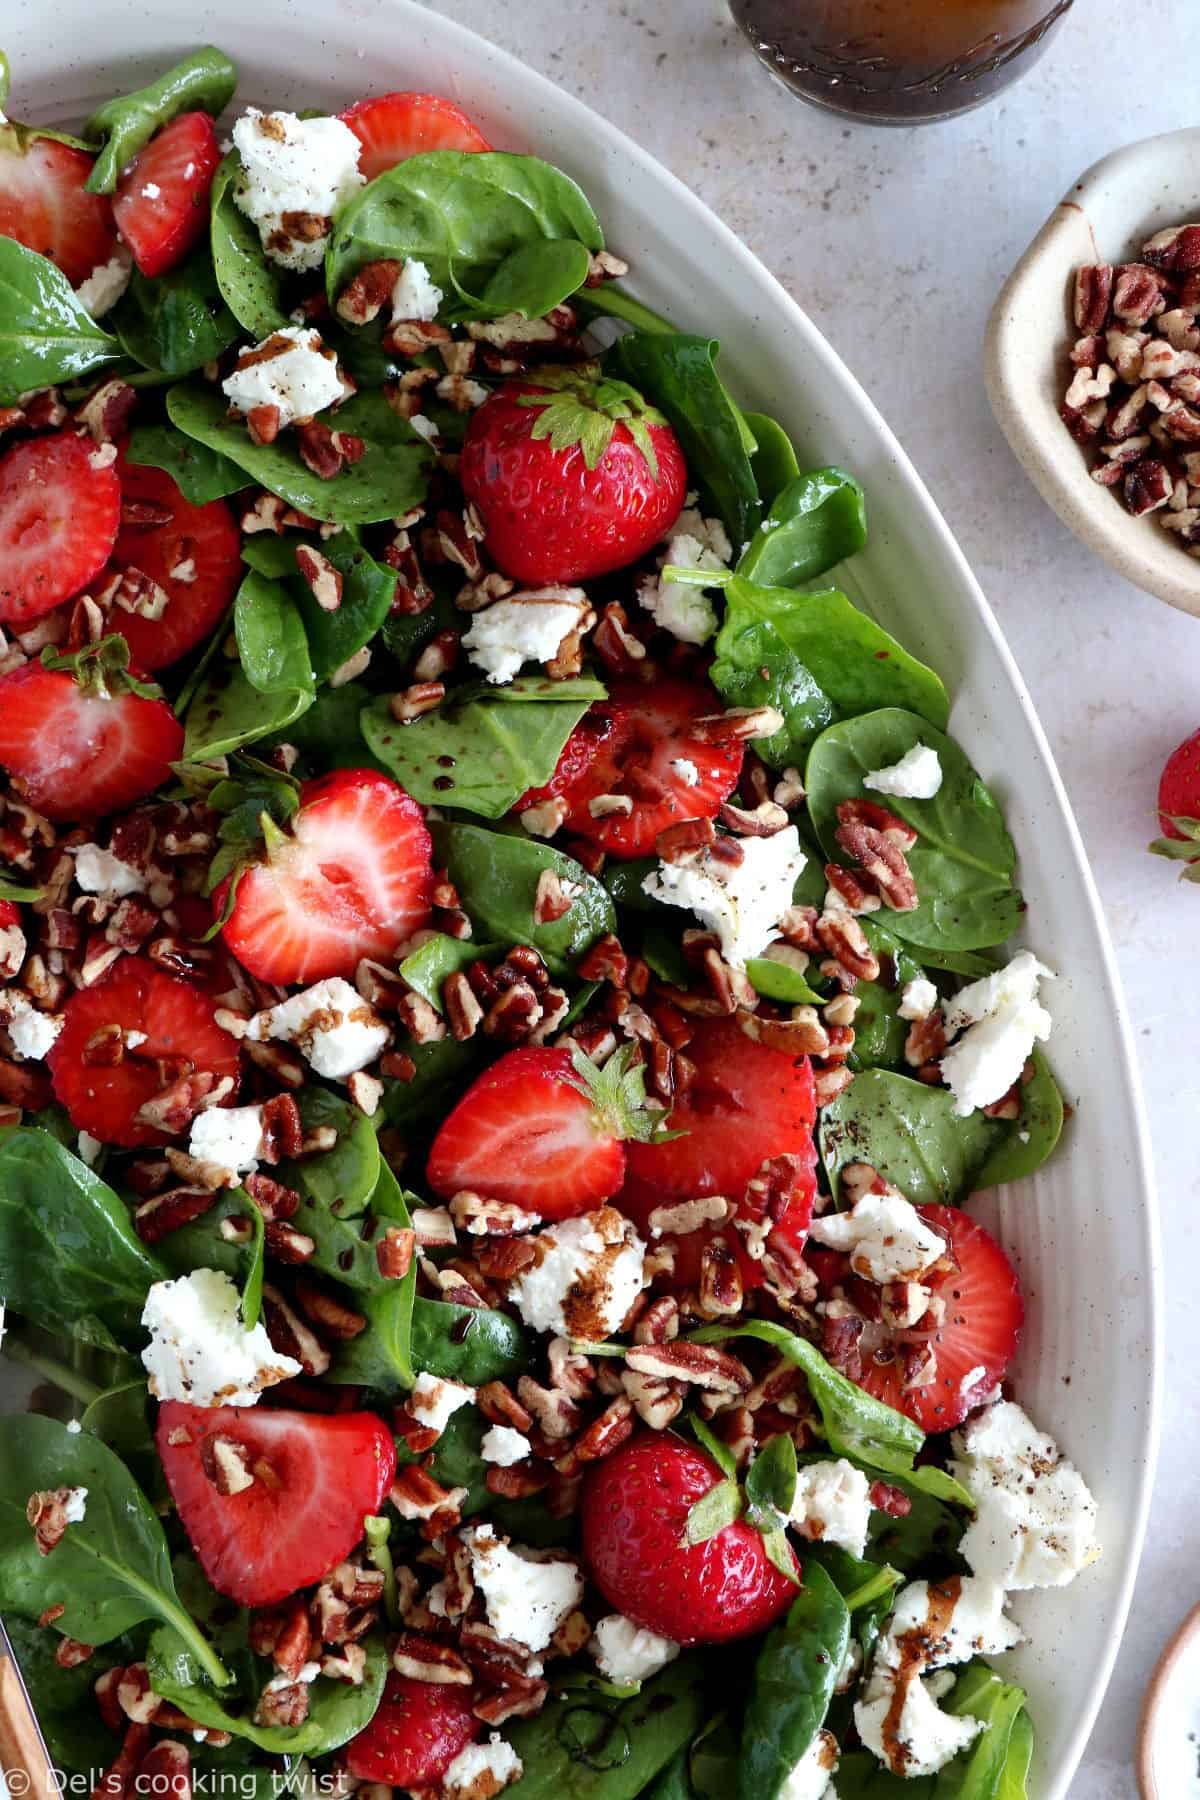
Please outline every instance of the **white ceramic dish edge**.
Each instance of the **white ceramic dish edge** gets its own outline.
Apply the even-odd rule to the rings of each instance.
[[[1011,447],[1040,494],[1073,533],[1124,578],[1182,611],[1200,615],[1200,562],[1188,556],[1154,513],[1134,519],[1114,495],[1090,479],[1088,455],[1070,437],[1057,412],[1065,389],[1065,352],[1073,337],[1069,300],[1073,272],[1079,264],[1135,258],[1141,243],[1155,231],[1200,215],[1200,129],[1191,128],[1143,140],[1113,153],[1093,165],[1068,192],[1029,246],[999,295],[986,330],[985,377],[994,414]]]
[[[1033,1638],[1009,1663],[1029,1688],[1040,1734],[1035,1791],[1041,1800],[1062,1800],[1102,1698],[1125,1620],[1145,1524],[1157,1435],[1161,1274],[1147,1133],[1114,962],[1077,828],[1024,685],[966,561],[890,430],[797,305],[724,225],[653,159],[584,106],[469,32],[404,0],[333,0],[317,24],[301,20],[285,0],[261,0],[250,10],[226,0],[166,0],[149,18],[139,0],[109,0],[101,23],[90,0],[58,0],[53,45],[45,33],[43,0],[10,0],[6,43],[15,69],[14,108],[51,122],[81,117],[98,100],[159,68],[169,53],[206,40],[225,44],[244,69],[242,99],[279,104],[343,103],[369,89],[420,85],[456,94],[502,145],[541,151],[581,179],[618,248],[634,262],[633,291],[679,322],[722,337],[729,376],[745,402],[781,416],[813,463],[843,462],[864,480],[872,510],[872,541],[846,584],[906,642],[938,664],[956,698],[954,728],[1006,802],[1015,838],[1025,852],[1024,883],[1039,947],[1051,947],[1062,972],[1050,1002],[1056,1011],[1056,1065],[1086,1115],[1059,1157],[1032,1182],[982,1198],[978,1209],[1000,1232],[1023,1270],[1031,1313],[1016,1384],[1038,1420],[1061,1437],[1099,1493],[1107,1558],[1070,1593],[1020,1596],[1016,1610]],[[1079,1272],[1081,1247],[1094,1266]]]

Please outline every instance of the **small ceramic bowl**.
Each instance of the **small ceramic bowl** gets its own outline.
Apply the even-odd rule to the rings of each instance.
[[[1079,539],[1129,581],[1181,610],[1200,616],[1200,559],[1189,557],[1153,513],[1136,518],[1125,511],[1116,495],[1091,480],[1087,455],[1073,440],[1057,413],[1066,385],[1064,353],[1076,334],[1070,317],[1074,270],[1082,263],[1136,260],[1141,243],[1161,228],[1200,219],[1200,129],[1192,128],[1143,140],[1102,159],[1082,176],[1040,230],[999,295],[987,329],[985,368],[989,397],[1001,430],[1038,491]]]
[[[1138,1730],[1135,1764],[1141,1800],[1180,1800],[1180,1796],[1195,1792],[1200,1745],[1196,1738],[1200,1727],[1200,1605],[1189,1613],[1167,1645],[1157,1665],[1146,1694]]]

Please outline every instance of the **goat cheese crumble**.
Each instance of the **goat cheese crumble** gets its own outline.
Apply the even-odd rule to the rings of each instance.
[[[941,1072],[955,1099],[955,1115],[961,1118],[1002,1098],[1019,1079],[1036,1042],[1048,1040],[1053,1022],[1039,999],[1039,980],[1053,978],[1053,974],[1028,951],[1019,952],[1006,967],[963,988],[942,1005],[947,1038],[957,1039],[942,1057]]]
[[[89,1490],[86,1486],[75,1486],[67,1490],[64,1506],[64,1516],[68,1525],[82,1522],[86,1515],[86,1503]]]
[[[866,1475],[844,1458],[807,1465],[799,1468],[789,1522],[793,1528],[811,1541],[834,1543],[860,1559],[865,1552],[872,1508],[869,1481]]]
[[[538,1561],[531,1552],[515,1551],[496,1536],[491,1525],[485,1522],[462,1532],[470,1553],[472,1577],[484,1597],[489,1621],[500,1637],[512,1639],[534,1653],[545,1649],[564,1618],[583,1600],[584,1580],[573,1562],[561,1559]]]
[[[903,988],[897,1014],[902,1019],[913,1022],[922,1020],[929,1016],[938,1004],[938,992],[935,984],[923,975],[906,983]]]
[[[150,1393],[160,1400],[174,1399],[205,1407],[225,1405],[246,1406],[256,1403],[263,1389],[303,1372],[299,1362],[274,1350],[261,1321],[248,1331],[241,1321],[239,1292],[231,1278],[222,1272],[202,1267],[183,1277],[152,1284],[140,1319],[152,1339],[140,1357],[148,1373]]]
[[[476,1388],[424,1372],[417,1377],[407,1401],[407,1409],[420,1425],[441,1434],[454,1414],[465,1405],[475,1403]]]
[[[349,391],[338,369],[336,355],[324,347],[318,330],[294,325],[283,327],[270,337],[243,354],[233,372],[222,383],[222,391],[236,409],[246,414],[263,405],[278,408],[280,428],[311,418],[346,397]]]
[[[342,976],[326,978],[272,1008],[253,1016],[246,1034],[257,1042],[272,1038],[295,1044],[316,1073],[336,1081],[365,1067],[383,1051],[390,1039],[390,1029]]]
[[[838,1800],[832,1778],[836,1774],[839,1760],[837,1740],[829,1730],[821,1729],[816,1733],[804,1754],[789,1773],[778,1793],[778,1800]]]
[[[599,1342],[617,1330],[642,1290],[645,1247],[632,1223],[608,1206],[596,1212],[561,1221],[542,1231],[533,1241],[538,1260],[517,1277],[510,1295],[527,1326],[534,1330],[573,1339]]]
[[[656,624],[681,641],[698,645],[707,641],[717,629],[717,616],[713,604],[701,588],[666,581],[660,576],[644,577],[638,588],[638,602],[651,614]],[[703,518],[697,509],[688,507],[680,513],[664,552],[658,557],[658,565],[723,572],[728,568],[733,555],[731,543],[720,520]]]
[[[256,224],[267,256],[281,266],[301,273],[322,267],[333,214],[365,182],[359,164],[359,140],[344,122],[332,116],[301,120],[296,114],[283,111],[266,114],[251,106],[234,124],[232,136],[242,164],[232,189],[236,206]],[[305,234],[296,234],[285,225],[284,214],[305,216]]]
[[[1096,1537],[1097,1505],[1082,1477],[1051,1437],[1038,1431],[1020,1405],[1001,1400],[964,1426],[952,1439],[957,1458],[952,1471],[975,1498],[977,1511],[960,1544],[961,1553],[975,1574],[1010,1590],[1065,1586],[1101,1555]]]
[[[188,1148],[189,1155],[235,1174],[256,1169],[262,1143],[262,1107],[255,1105],[241,1107],[213,1107],[197,1114],[191,1125]]]
[[[930,799],[937,795],[942,783],[943,773],[937,751],[923,744],[916,744],[897,763],[868,773],[862,780],[863,788],[898,798]]]
[[[946,1249],[944,1239],[930,1227],[908,1200],[893,1190],[882,1193],[866,1192],[849,1212],[825,1214],[811,1221],[810,1236],[825,1247],[848,1254],[854,1272],[879,1285],[895,1282],[914,1282],[940,1259]]]
[[[589,1650],[595,1659],[601,1674],[617,1685],[630,1686],[650,1678],[679,1656],[680,1645],[672,1640],[643,1627],[621,1614],[612,1614],[599,1620],[589,1641]]]
[[[718,934],[724,961],[743,970],[747,961],[760,955],[778,934],[781,917],[792,904],[794,886],[807,861],[794,824],[767,837],[738,839],[743,853],[740,863],[724,862],[707,849],[675,862],[663,862],[642,880],[642,890],[656,900],[692,911],[702,925]]]
[[[587,598],[581,588],[552,587],[539,590],[525,590],[513,597],[496,601],[476,613],[462,641],[472,663],[482,670],[490,683],[509,682],[525,662],[544,663],[554,658],[567,634],[576,629],[587,610]]]
[[[131,278],[133,263],[131,254],[123,245],[119,245],[111,258],[105,263],[96,265],[91,272],[75,290],[77,299],[93,319],[99,319],[112,309],[125,292]]]
[[[0,994],[0,1023],[7,1031],[15,1060],[41,1061],[49,1053],[63,1027],[63,1016],[38,1011],[22,991],[13,989]]]
[[[510,1467],[527,1459],[532,1453],[531,1443],[521,1432],[513,1428],[497,1425],[490,1428],[483,1436],[480,1451],[483,1460],[500,1467]]]
[[[101,895],[106,899],[116,899],[145,892],[146,880],[142,872],[119,858],[106,848],[90,842],[80,845],[75,852],[75,882],[84,892]]]
[[[491,1732],[488,1743],[471,1743],[451,1762],[442,1778],[442,1791],[447,1800],[481,1800],[484,1794],[493,1796],[520,1778],[523,1773],[523,1765],[512,1745],[497,1732]]]
[[[391,297],[392,318],[397,321],[415,321],[430,322],[436,318],[444,293],[433,281],[424,262],[416,258],[408,258],[404,263],[401,273],[393,286]]]

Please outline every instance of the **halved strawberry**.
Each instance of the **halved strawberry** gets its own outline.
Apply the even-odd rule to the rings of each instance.
[[[491,146],[461,107],[443,96],[416,92],[394,92],[360,100],[339,116],[360,140],[359,168],[368,181],[407,158],[430,151],[443,150],[466,152],[489,151]]]
[[[432,846],[421,808],[395,781],[375,771],[345,769],[303,785],[288,836],[273,831],[263,860],[246,870],[238,884],[231,914],[223,928],[224,941],[247,969],[259,979],[287,985],[335,975],[351,976],[362,957],[389,959],[398,944],[429,923],[432,886]],[[215,916],[221,917],[229,890],[226,882],[214,894]]]
[[[1024,1315],[1023,1299],[1018,1275],[1001,1246],[981,1224],[959,1208],[930,1204],[916,1208],[924,1219],[947,1238],[951,1257],[958,1269],[922,1278],[945,1308],[940,1324],[891,1333],[874,1321],[864,1329],[872,1344],[860,1352],[861,1372],[848,1365],[845,1371],[872,1395],[914,1419],[927,1433],[954,1429],[1004,1375],[1017,1349]],[[933,1379],[918,1386],[906,1386],[904,1353],[923,1350],[928,1344],[936,1358]]]
[[[343,1755],[348,1774],[363,1782],[406,1788],[437,1788],[457,1755],[479,1737],[482,1727],[471,1709],[475,1697],[470,1688],[421,1681],[390,1673],[380,1704],[371,1722],[350,1741]]]
[[[19,136],[14,132],[0,130],[0,236],[11,238],[55,262],[72,285],[77,287],[99,266],[109,262],[117,249],[117,236],[108,196],[88,193],[85,187],[94,163],[91,154],[49,138]]]
[[[80,592],[104,566],[116,540],[120,522],[121,487],[118,472],[113,465],[95,466],[95,447],[89,439],[65,432],[19,443],[0,456],[0,623],[22,627]]]
[[[710,744],[691,732],[694,719],[721,710],[715,695],[702,686],[676,678],[665,678],[648,687],[614,682],[608,700],[597,702],[587,715],[593,753],[587,758],[587,740],[577,727],[547,788],[522,797],[521,809],[549,792],[559,794],[569,807],[565,828],[594,842],[616,858],[630,858],[653,854],[658,833],[684,820],[713,818],[736,786],[744,757],[741,743]],[[593,817],[589,803],[611,793],[630,797],[632,812],[604,811]]]
[[[244,1606],[268,1606],[319,1580],[344,1559],[362,1538],[364,1517],[377,1512],[395,1474],[395,1441],[381,1420],[371,1413],[353,1412],[332,1416],[258,1407],[202,1408],[171,1400],[160,1406],[154,1438],[181,1523],[213,1588]],[[249,1465],[266,1465],[250,1486],[235,1494],[221,1495],[211,1475],[214,1439],[229,1440],[246,1452]]]
[[[236,1041],[215,1023],[213,996],[195,984],[169,975],[146,957],[126,955],[99,982],[74,992],[65,1005],[63,1027],[47,1058],[55,1092],[77,1130],[86,1130],[102,1142],[132,1147],[171,1142],[171,1135],[138,1117],[139,1109],[177,1080],[191,1079],[198,1101],[228,1076],[237,1084],[240,1053]],[[98,1034],[115,1025],[125,1033],[145,1034],[115,1062],[97,1061]],[[237,1085],[226,1097],[235,1099]],[[113,1053],[106,1043],[103,1054]]]
[[[220,499],[197,507],[187,501],[169,474],[155,467],[121,463],[121,528],[109,561],[114,571],[140,570],[169,596],[161,617],[150,618],[118,606],[109,619],[127,640],[133,664],[148,671],[166,666],[196,646],[216,628],[231,602],[244,572],[240,559],[241,534],[231,509]]]
[[[221,157],[213,120],[205,111],[178,114],[141,149],[120,176],[113,200],[113,213],[120,232],[143,276],[158,276],[177,264],[206,232],[209,220],[208,203],[212,182]]]
[[[127,674],[125,644],[114,635],[73,655],[56,658],[56,667],[30,662],[0,678],[0,765],[19,781],[21,791],[35,808],[55,820],[90,818],[124,809],[164,784],[183,749],[184,730],[158,692]]]
[[[441,1125],[430,1151],[425,1175],[434,1192],[448,1199],[463,1189],[517,1205],[545,1219],[561,1219],[591,1211],[619,1189],[625,1170],[625,1141],[653,1133],[662,1122],[659,1113],[646,1111],[642,1069],[630,1067],[628,1057],[619,1051],[599,1070],[581,1058],[576,1063],[565,1049],[527,1047],[508,1052],[474,1082]]]

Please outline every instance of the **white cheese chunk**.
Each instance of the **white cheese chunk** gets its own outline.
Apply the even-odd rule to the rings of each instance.
[[[898,798],[931,799],[939,792],[942,783],[943,773],[937,751],[923,744],[916,744],[896,763],[869,773],[862,780],[863,788]]]
[[[449,1765],[441,1780],[441,1792],[445,1800],[489,1800],[523,1775],[523,1764],[512,1746],[496,1732],[492,1732],[487,1743],[469,1744]]]
[[[1018,1404],[1000,1400],[955,1434],[953,1471],[974,1497],[978,1511],[963,1537],[960,1551],[976,1575],[1013,1590],[1067,1585],[1099,1556],[1096,1503],[1081,1475],[1051,1437],[1038,1431]]]
[[[970,1715],[955,1716],[944,1712],[921,1678],[914,1678],[905,1684],[898,1718],[893,1715],[895,1692],[893,1678],[886,1672],[878,1678],[872,1675],[854,1709],[854,1721],[864,1746],[897,1775],[914,1778],[935,1773],[973,1743],[983,1729],[983,1722]]]
[[[275,353],[239,366],[222,382],[222,390],[233,406],[245,414],[263,405],[278,408],[280,428],[311,418],[344,398],[348,392],[333,352],[326,350],[318,330],[287,325],[242,356],[249,358],[278,340]]]
[[[23,965],[27,952],[27,941],[23,930],[19,924],[15,923],[0,927],[0,978],[11,978],[18,975]]]
[[[64,1515],[68,1525],[82,1522],[86,1515],[86,1503],[89,1489],[85,1486],[77,1486],[67,1489],[64,1505]]]
[[[825,1247],[847,1253],[855,1273],[877,1284],[916,1280],[939,1260],[945,1249],[944,1239],[928,1225],[912,1204],[893,1190],[882,1193],[866,1192],[849,1212],[825,1214],[811,1221],[810,1236]]]
[[[435,319],[444,296],[443,290],[435,285],[424,262],[412,257],[405,260],[402,270],[392,289],[391,305],[393,320],[430,322]]]
[[[262,1147],[262,1107],[257,1105],[241,1107],[214,1107],[198,1113],[191,1125],[188,1149],[192,1156],[235,1174],[255,1170]]]
[[[152,1284],[140,1319],[152,1339],[142,1353],[152,1395],[161,1400],[175,1399],[206,1407],[255,1404],[264,1388],[302,1373],[300,1362],[275,1351],[261,1322],[248,1331],[241,1322],[239,1293],[232,1279],[222,1272],[202,1267],[183,1277]]]
[[[701,588],[666,581],[659,576],[644,578],[638,588],[638,601],[651,615],[657,625],[681,641],[694,644],[704,644],[716,631],[717,617],[713,604]],[[719,519],[704,519],[697,509],[690,507],[681,512],[658,562],[660,569],[667,566],[724,572],[732,558],[732,546]]]
[[[799,1470],[789,1523],[802,1535],[813,1541],[836,1544],[860,1559],[864,1555],[872,1510],[869,1480],[864,1473],[844,1458],[802,1466]]]
[[[418,1375],[407,1401],[407,1409],[420,1425],[440,1433],[444,1431],[451,1417],[464,1406],[475,1402],[476,1388],[423,1372]]]
[[[123,295],[131,278],[133,263],[131,254],[123,245],[119,245],[110,260],[93,268],[92,272],[75,290],[77,299],[93,319],[99,319],[109,311]]]
[[[12,989],[0,994],[0,1022],[7,1030],[14,1057],[18,1060],[40,1061],[49,1053],[64,1025],[63,1016],[37,1011],[23,991]]]
[[[648,1679],[665,1667],[680,1654],[679,1644],[636,1623],[623,1615],[613,1614],[602,1618],[596,1625],[588,1646],[602,1675],[617,1685],[628,1686]]]
[[[75,882],[85,892],[99,894],[108,899],[116,899],[146,891],[146,879],[141,871],[124,862],[107,849],[93,843],[85,843],[75,850]]]
[[[390,1029],[344,977],[328,977],[251,1019],[246,1035],[258,1041],[272,1038],[296,1044],[315,1072],[329,1079],[341,1079],[369,1065],[382,1051],[390,1040]]]
[[[323,117],[304,120],[289,112],[264,113],[250,107],[233,127],[233,140],[241,160],[241,170],[233,185],[234,202],[257,225],[266,255],[281,266],[296,271],[316,270],[323,264],[329,229],[312,236],[293,234],[285,225],[283,214],[307,214],[306,226],[314,219],[330,221],[341,205],[365,182],[358,165],[360,145],[356,136],[339,118]]]
[[[462,642],[472,662],[483,671],[491,683],[509,682],[525,662],[545,663],[553,659],[566,636],[578,626],[587,609],[587,599],[581,588],[554,587],[537,590],[524,590],[512,597],[496,601],[475,614]]]
[[[490,1428],[484,1435],[481,1442],[481,1455],[484,1461],[503,1467],[511,1467],[527,1459],[532,1454],[530,1441],[519,1431],[513,1428],[498,1425]]]
[[[795,883],[807,861],[795,826],[790,825],[768,837],[739,839],[744,854],[741,863],[726,863],[705,850],[677,862],[661,862],[642,882],[642,890],[657,900],[692,911],[702,925],[718,934],[724,960],[733,967],[744,968],[747,961],[760,955],[778,934],[781,917],[792,904]]]
[[[80,1159],[90,1167],[98,1160],[101,1151],[104,1147],[102,1141],[96,1138],[85,1130],[80,1130],[78,1134],[77,1147],[77,1153]]]
[[[539,1260],[515,1279],[509,1294],[526,1324],[535,1331],[598,1342],[617,1330],[642,1290],[645,1247],[632,1224],[610,1207],[556,1223],[532,1239]]]
[[[816,1733],[803,1756],[789,1773],[778,1793],[778,1800],[838,1800],[832,1778],[836,1773],[839,1761],[837,1740],[829,1730],[821,1729]]]
[[[687,758],[674,758],[671,763],[672,772],[688,786],[695,786],[699,784],[700,778],[699,770],[695,762]]]
[[[501,1638],[507,1638],[535,1652],[545,1649],[564,1618],[581,1602],[585,1585],[576,1565],[567,1559],[536,1560],[531,1552],[515,1551],[497,1537],[489,1523],[471,1527],[462,1534],[469,1548],[473,1580],[484,1597],[489,1622]]]
[[[933,982],[921,975],[906,983],[902,990],[901,1001],[897,1011],[900,1018],[909,1021],[919,1021],[929,1016],[938,1004],[938,992]]]
[[[1005,968],[973,983],[942,1003],[946,1033],[951,1039],[962,1033],[941,1058],[942,1075],[955,1098],[955,1115],[961,1117],[1001,1099],[1019,1078],[1036,1042],[1049,1038],[1052,1021],[1039,999],[1039,980],[1054,977],[1029,951],[1017,954]]]

